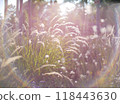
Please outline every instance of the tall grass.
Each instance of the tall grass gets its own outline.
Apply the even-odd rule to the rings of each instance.
[[[65,21],[68,18],[61,18],[59,19],[56,17],[55,19],[57,18],[57,20],[52,19],[50,23],[52,24],[50,28],[48,28],[48,30],[40,32],[40,33],[36,30],[34,30],[31,34],[31,36],[23,36],[23,41],[24,45],[22,46],[17,45],[13,52],[11,52],[11,56],[22,56],[22,59],[18,60],[15,64],[18,68],[26,77],[29,76],[29,80],[33,79],[37,86],[48,87],[85,87],[87,82],[94,79],[95,78],[99,75],[105,65],[106,66],[109,62],[112,48],[110,43],[107,37],[99,37],[94,35],[86,37],[81,36],[79,29],[79,28],[76,27],[74,23]],[[59,76],[65,76],[66,80],[64,83],[64,78]],[[58,19],[62,21],[59,23]],[[53,24],[52,22],[53,20],[54,22]],[[62,20],[64,21],[63,23]],[[58,75],[59,77],[56,76]]]
[[[28,28],[30,28],[26,24],[23,24],[24,31],[22,31],[18,29],[13,29],[11,25],[9,27],[8,23],[11,24],[8,22],[4,22],[1,28],[0,35],[0,56],[0,72],[1,72],[0,76],[1,82],[0,83],[2,83],[6,80],[9,84],[6,86],[13,87],[68,87],[87,87],[88,83],[92,80],[96,80],[96,77],[100,76],[102,72],[106,70],[105,67],[109,64],[112,57],[111,57],[113,53],[113,48],[111,42],[111,37],[113,37],[109,34],[105,34],[104,36],[98,36],[94,34],[93,34],[89,36],[83,36],[81,33],[79,28],[65,16],[61,17],[57,15],[50,21],[50,26],[41,31],[34,29],[33,30],[30,35],[28,32]],[[24,83],[21,83],[21,81],[17,79],[15,79],[14,74],[17,74],[15,73],[19,73]],[[14,80],[12,83],[9,83],[12,80],[8,80],[11,77],[13,81]],[[7,39],[4,39],[4,35],[5,37]],[[20,43],[17,41],[20,40]],[[44,26],[46,26],[45,23]],[[113,32],[110,33],[113,34]],[[17,82],[17,84],[14,83]]]
[[[0,20],[1,21],[0,34],[0,87],[18,87],[19,83],[20,82],[15,80],[17,79],[14,79],[14,71],[18,68],[14,67],[11,67],[11,66],[14,62],[15,61],[21,58],[21,56],[17,56],[11,57],[6,53],[8,53],[7,49],[8,51],[8,47],[13,45],[14,38],[12,39],[11,37],[10,39],[7,43],[7,41],[4,41],[4,39],[5,35],[9,36],[10,31],[11,27],[7,27],[7,22],[4,20]]]

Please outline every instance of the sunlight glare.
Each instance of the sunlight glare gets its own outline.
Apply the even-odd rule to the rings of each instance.
[[[92,5],[86,5],[85,12],[87,14],[91,14],[92,13],[91,6]]]
[[[60,6],[60,15],[66,15],[70,12],[74,10],[76,9],[74,8],[76,8],[74,4],[72,3],[66,2],[68,3],[65,3],[61,5]]]

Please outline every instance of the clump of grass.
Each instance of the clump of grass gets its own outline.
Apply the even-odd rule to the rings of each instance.
[[[74,84],[78,87],[84,87],[86,83],[96,77],[102,70],[103,66],[107,65],[109,62],[111,50],[112,48],[107,40],[107,37],[99,37],[91,36],[85,37],[81,36],[79,29],[76,27],[74,23],[65,21],[66,17],[58,19],[56,16],[50,23],[52,24],[48,31],[38,32],[35,30],[37,32],[32,32],[30,36],[35,35],[32,39],[28,37],[24,37],[24,41],[26,41],[26,44],[20,53],[17,54],[20,55],[24,58],[18,62],[17,65],[26,75],[31,75],[31,78],[34,78],[35,82],[39,84],[40,81],[44,79],[45,80],[43,76],[45,72],[46,73],[52,73],[52,76],[48,76],[51,77],[55,75],[51,72],[55,72],[64,75],[69,78],[72,82]],[[63,31],[62,29],[67,29]],[[62,19],[64,20],[62,23]],[[19,48],[15,49],[19,50]],[[59,80],[58,78],[55,80]],[[57,19],[58,20],[54,20],[54,19]],[[49,79],[48,84],[50,81]],[[54,25],[53,22],[53,20],[54,21]],[[47,83],[47,81],[44,82]],[[45,85],[46,86],[50,84]],[[60,23],[58,22],[61,21]],[[89,76],[89,81],[88,79]]]
[[[17,47],[16,40],[16,36],[17,38],[20,33],[20,30],[18,29],[13,28],[13,25],[15,24],[11,24],[9,20],[10,17],[11,19],[12,12],[10,15],[5,18],[7,19],[2,20],[4,19],[0,19],[1,23],[0,28],[0,87],[15,87],[22,86],[22,84],[21,80],[17,77],[16,76],[16,72],[18,69],[19,68],[15,67],[15,61],[21,59],[22,57],[23,56],[14,55],[17,50],[15,50],[15,47]],[[12,54],[10,53],[13,52]]]

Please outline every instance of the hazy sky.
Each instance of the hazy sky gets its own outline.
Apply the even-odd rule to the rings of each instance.
[[[3,17],[4,13],[4,0],[0,0],[0,13]],[[8,5],[11,4],[16,5],[16,1],[18,0],[8,0]],[[23,0],[23,2],[27,1],[28,0]]]
[[[4,0],[0,0],[0,15],[1,13],[3,17],[4,14]],[[11,4],[16,5],[16,0],[8,0],[8,4]],[[62,0],[56,0],[59,2],[57,3],[62,3],[64,1]],[[28,0],[23,0],[23,2],[27,1]],[[51,0],[47,0],[45,1],[49,1]]]
[[[0,14],[4,15],[3,14],[4,10],[3,1],[5,0],[0,0]]]

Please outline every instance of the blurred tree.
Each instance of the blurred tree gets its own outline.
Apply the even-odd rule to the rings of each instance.
[[[19,1],[21,0],[16,0],[16,16],[19,17],[19,8],[20,2]]]
[[[107,7],[111,5],[111,12],[113,12],[113,20],[115,29],[114,34],[116,36],[120,35],[118,34],[119,28],[119,21],[118,23],[119,19],[117,12],[119,4],[116,3],[120,3],[120,0],[101,0],[102,5],[105,7]],[[104,14],[107,14],[107,9],[104,9]],[[112,18],[111,16],[110,18]]]
[[[54,0],[54,3],[57,3],[57,0]]]
[[[52,0],[50,0],[50,4],[52,4]]]
[[[22,31],[23,18],[23,0],[20,0],[20,13],[19,22],[19,26]]]
[[[115,4],[113,8],[113,12],[115,13],[113,14],[114,15],[114,23],[115,23],[115,36],[118,36],[118,30],[119,30],[119,22],[118,21],[119,19],[118,19],[118,16],[116,11],[116,9],[119,6],[116,4],[115,3],[120,3],[120,0],[92,0],[96,6],[96,8],[97,10],[96,10],[96,25],[97,25],[97,34],[100,35],[100,5],[103,5],[105,7],[105,6],[109,6],[109,5],[114,3]],[[89,3],[90,0],[80,0],[82,4],[83,3],[83,6],[85,3]],[[106,14],[107,9],[104,9],[104,14]],[[69,1],[69,0],[65,0],[65,1]]]
[[[97,34],[100,35],[100,3],[103,1],[101,0],[95,0],[96,8],[97,8],[96,15],[96,20],[97,30]]]
[[[8,5],[8,0],[5,0],[5,4],[4,2],[5,5],[4,16],[6,18]]]
[[[120,3],[120,0],[108,0],[109,1],[107,2],[116,3]],[[106,1],[108,1],[106,0],[104,0]]]
[[[64,2],[73,2],[75,0],[64,0]]]
[[[4,19],[6,20],[7,11],[8,7],[8,0],[5,0],[4,3]],[[4,45],[6,43],[7,39],[7,34],[4,34],[3,37],[4,41]]]

